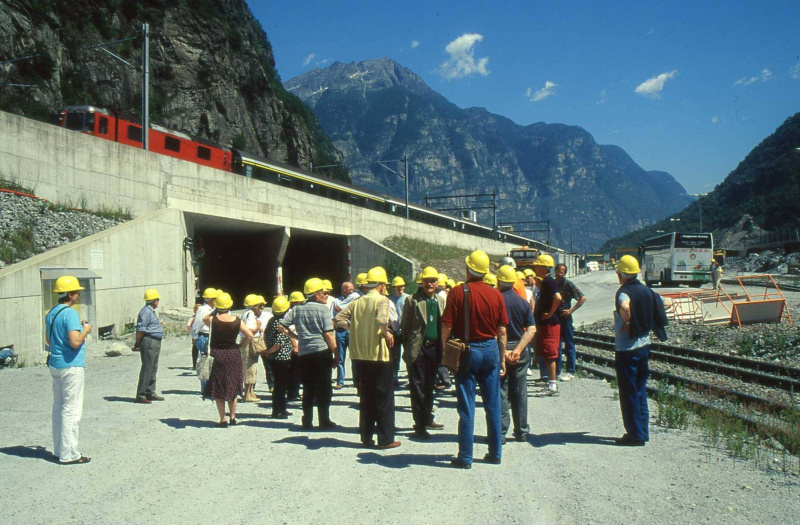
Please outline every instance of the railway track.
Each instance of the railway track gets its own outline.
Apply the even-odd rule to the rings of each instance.
[[[654,395],[658,393],[680,399],[702,409],[720,411],[743,422],[746,426],[760,433],[778,438],[791,435],[796,430],[781,421],[780,414],[798,410],[792,394],[800,393],[800,369],[766,362],[662,344],[653,344],[651,348],[650,365],[650,376],[655,381],[671,385],[677,389],[669,393],[648,385],[648,393]],[[585,371],[607,379],[615,379],[613,336],[575,331],[575,344],[587,350],[577,350],[580,365]],[[756,394],[752,391],[756,384]],[[678,387],[682,393],[676,394]]]

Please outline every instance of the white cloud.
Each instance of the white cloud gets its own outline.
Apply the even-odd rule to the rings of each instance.
[[[712,117],[711,122],[714,123],[718,123],[719,119],[718,120],[718,115],[717,117],[716,115]]]
[[[766,82],[770,80],[773,76],[773,74],[768,68],[764,68],[758,76],[744,77],[737,80],[734,84],[736,86],[748,86],[758,82]]]
[[[597,99],[597,104],[604,104],[607,100],[607,90],[604,89],[601,93],[600,93],[598,101]]]
[[[661,92],[664,88],[666,81],[674,77],[678,73],[677,69],[667,73],[666,72],[650,78],[635,88],[635,93],[655,99],[659,98]]]
[[[527,91],[525,96],[532,102],[538,102],[543,100],[555,94],[558,84],[548,80],[545,83],[544,87],[534,93],[530,86]]]
[[[314,54],[316,53],[310,53],[305,59],[303,63],[304,66],[306,66],[310,64],[314,59],[316,55]]]
[[[451,42],[446,46],[445,51],[451,56],[448,60],[439,66],[438,71],[442,78],[450,80],[476,74],[487,76],[489,73],[487,66],[489,58],[485,57],[476,60],[474,54],[474,48],[475,44],[483,40],[483,36],[479,34],[469,33],[465,33]]]
[[[789,69],[789,73],[792,80],[799,80],[800,78],[800,62],[799,62]]]
[[[413,40],[411,43],[411,47],[412,49],[416,49],[418,46],[419,48],[420,42],[417,40]]]

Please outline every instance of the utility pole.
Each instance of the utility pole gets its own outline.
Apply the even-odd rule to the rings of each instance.
[[[496,188],[493,188],[492,197],[493,220],[493,232],[497,232],[498,229],[497,224],[496,198]]]
[[[144,22],[142,33],[143,38],[142,49],[142,138],[143,150],[149,151],[149,24]]]
[[[408,160],[407,153],[404,153],[403,160],[404,167],[405,197],[406,219],[409,219],[409,181]]]

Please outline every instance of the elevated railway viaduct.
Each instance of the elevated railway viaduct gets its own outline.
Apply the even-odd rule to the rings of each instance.
[[[379,243],[388,236],[402,236],[499,254],[520,243],[520,237],[505,235],[505,242],[463,233],[458,219],[438,227],[318,195],[206,167],[0,112],[0,177],[34,188],[37,195],[55,203],[97,209],[128,209],[135,218],[131,221],[0,270],[0,344],[13,344],[23,361],[43,362],[43,315],[56,299],[48,287],[54,277],[66,269],[80,274],[92,288],[84,295],[81,315],[98,327],[113,327],[118,332],[133,323],[142,303],[142,292],[150,286],[160,289],[163,309],[192,303],[197,287],[214,286],[231,292],[238,306],[246,293],[257,292],[269,297],[281,290],[298,290],[305,279],[318,274],[338,283],[374,265],[382,264],[392,252]],[[413,262],[395,255],[396,259],[411,274]]]

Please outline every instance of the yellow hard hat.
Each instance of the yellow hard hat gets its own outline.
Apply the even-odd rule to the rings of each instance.
[[[356,286],[362,286],[367,283],[367,273],[359,273],[356,278]]]
[[[447,286],[451,288],[455,287],[456,286],[456,282],[454,279],[450,278],[447,281]]]
[[[484,275],[484,277],[483,281],[491,286],[496,287],[497,285],[497,278],[494,274],[488,273]]]
[[[483,250],[475,250],[465,259],[466,265],[472,270],[477,273],[484,274],[488,273],[490,262],[489,257]]]
[[[446,286],[447,282],[447,276],[444,274],[440,274],[438,278],[438,287],[442,287],[443,288]]]
[[[150,302],[158,299],[161,297],[157,290],[153,288],[154,289],[147,289],[144,294],[144,299],[146,302]]]
[[[216,299],[215,305],[218,310],[229,310],[233,306],[233,302],[230,294],[222,292]]]
[[[455,284],[455,286],[459,286],[465,283],[463,282],[465,281],[457,281]]]
[[[57,279],[54,286],[53,291],[57,293],[64,293],[82,290],[84,290],[84,287],[81,287],[77,278],[68,274]]]
[[[300,303],[306,301],[305,297],[302,293],[298,291],[295,291],[290,294],[289,299],[290,303]]]
[[[287,311],[290,307],[290,302],[285,296],[281,295],[281,296],[276,297],[273,301],[271,309],[273,314],[279,315]]]
[[[405,286],[406,284],[402,276],[396,276],[392,281],[392,286],[394,287],[401,286]]]
[[[530,276],[534,276],[535,274],[531,269],[527,268],[525,270],[524,268],[523,275],[526,277]]]
[[[258,300],[258,296],[255,294],[249,294],[245,297],[244,302],[244,307],[249,308],[256,305],[261,304]]]
[[[305,296],[313,294],[319,291],[323,290],[323,285],[322,281],[318,278],[314,277],[309,279],[305,282],[303,292]]]
[[[367,275],[366,282],[371,283],[388,284],[388,278],[385,269],[379,266],[370,269]]]
[[[525,276],[523,272],[521,271],[516,271],[516,276],[518,280],[524,280]]]
[[[517,279],[517,272],[509,265],[504,265],[499,268],[497,274],[497,280],[504,283],[515,283]]]
[[[325,291],[332,291],[333,289],[331,281],[327,279],[323,279],[322,282],[324,292]]]
[[[260,304],[265,305],[266,303],[265,297],[261,295],[258,295],[257,297],[258,299],[258,303],[256,304]]]
[[[202,297],[204,298],[202,299],[216,299],[219,293],[217,289],[211,288],[206,288],[203,293]]]
[[[430,266],[424,268],[419,277],[419,282],[426,279],[434,279],[434,278],[438,280],[439,276],[439,272],[434,268]]]
[[[540,254],[533,264],[535,266],[554,267],[554,261],[553,257],[547,254]]]
[[[225,293],[222,289],[218,289],[216,290],[217,294],[217,298],[218,297],[224,293]]]
[[[619,272],[627,274],[637,274],[640,272],[640,268],[638,260],[634,257],[630,255],[623,255],[620,259],[616,266],[616,268]]]
[[[416,281],[417,284],[421,284],[422,282],[422,275],[420,272],[417,276]]]

